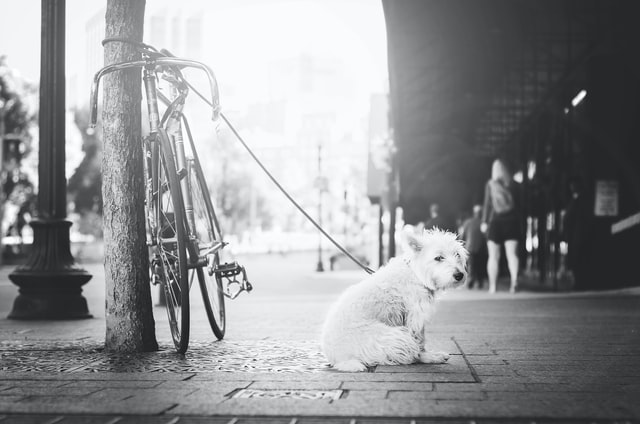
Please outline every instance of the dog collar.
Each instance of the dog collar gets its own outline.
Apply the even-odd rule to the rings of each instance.
[[[427,294],[431,299],[435,298],[435,290],[427,286],[423,283],[422,282],[418,276],[413,270],[410,265],[411,261],[411,259],[407,257],[403,257],[402,260],[406,265],[414,276],[422,285],[427,292]]]

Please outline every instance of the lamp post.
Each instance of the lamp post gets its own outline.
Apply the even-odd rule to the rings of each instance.
[[[318,223],[321,228],[322,226],[322,198],[323,192],[326,188],[326,178],[322,176],[322,144],[320,141],[318,144],[318,176],[316,180],[316,185],[318,189]],[[322,256],[322,234],[318,234],[318,260],[316,270],[318,272],[323,272],[324,270]]]
[[[25,264],[17,268],[9,277],[13,283],[20,287],[18,296],[15,300],[9,318],[16,319],[67,319],[90,318],[86,300],[82,295],[81,287],[93,277],[76,265],[70,250],[70,222],[66,220],[65,135],[65,0],[42,0],[42,35],[39,126],[39,164],[38,168],[39,182],[37,209],[37,219],[30,223],[34,233],[34,239],[31,251]]]

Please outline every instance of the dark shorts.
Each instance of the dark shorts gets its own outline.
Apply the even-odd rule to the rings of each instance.
[[[517,218],[514,214],[502,215],[495,214],[489,225],[487,236],[488,240],[501,244],[507,240],[517,240],[520,238],[519,225]]]

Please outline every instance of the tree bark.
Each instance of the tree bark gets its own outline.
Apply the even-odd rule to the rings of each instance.
[[[102,195],[104,203],[103,217],[105,253],[106,311],[106,336],[105,349],[112,351],[124,351],[133,352],[157,350],[149,278],[144,209],[143,169],[141,145],[141,76],[139,68],[111,73],[105,77],[104,90],[104,106],[102,116],[104,135]],[[106,15],[106,37],[121,37],[142,42],[145,0],[108,0]],[[131,45],[119,42],[105,44],[105,64],[134,59],[140,56]]]

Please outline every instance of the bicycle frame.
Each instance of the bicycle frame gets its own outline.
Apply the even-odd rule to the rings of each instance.
[[[150,135],[155,134],[162,123],[159,116],[158,98],[168,106],[169,121],[165,128],[175,128],[171,133],[178,173],[182,174],[186,170],[188,165],[184,147],[181,124],[182,110],[186,98],[187,88],[172,99],[167,99],[157,90],[156,71],[184,67],[202,70],[206,75],[210,86],[212,114],[212,121],[218,120],[220,114],[219,91],[217,81],[213,72],[207,65],[196,61],[172,57],[147,57],[142,60],[137,60],[117,63],[105,66],[95,74],[91,88],[90,107],[90,127],[95,127],[97,120],[98,102],[97,104],[101,78],[113,72],[136,68],[142,68],[144,88],[148,108],[149,128]],[[181,178],[181,184],[183,189],[186,212],[190,231],[195,227],[192,200],[188,194],[187,179]],[[190,261],[190,267],[203,266],[201,261],[192,250],[189,255],[197,258]],[[223,248],[225,244],[221,243],[208,249],[208,254],[213,253]],[[176,84],[172,83],[172,89],[176,88]]]

